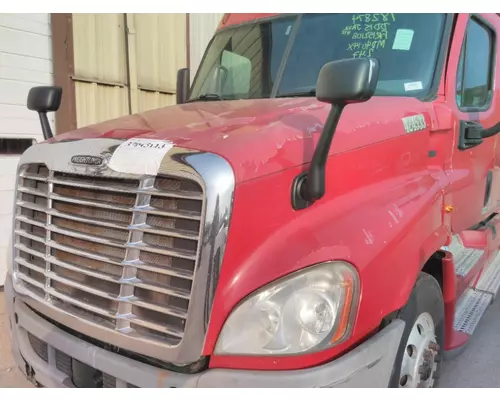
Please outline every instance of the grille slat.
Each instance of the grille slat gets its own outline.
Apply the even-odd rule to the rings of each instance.
[[[15,230],[15,234],[31,240],[36,241],[43,244],[46,244],[46,242],[45,238],[29,233],[24,230],[20,229]]]
[[[145,223],[135,225],[131,225],[124,223],[114,222],[110,222],[102,220],[98,220],[62,212],[53,209],[44,211],[53,217],[63,219],[69,220],[86,224],[99,226],[126,231],[135,231],[178,238],[196,241],[200,240],[197,233],[186,230],[173,229],[165,228],[161,229]],[[33,224],[33,220],[19,215],[16,219]],[[38,226],[42,226],[45,227],[45,223]]]
[[[25,267],[40,273],[43,274],[45,273],[45,269],[35,265],[29,262],[22,258],[18,257],[16,257],[15,262]]]
[[[49,231],[74,238],[84,240],[90,242],[101,244],[114,247],[125,248],[126,246],[124,242],[117,241],[112,239],[108,239],[100,237],[94,235],[90,235],[73,230],[65,229],[59,227],[55,225],[49,225],[47,228]]]
[[[71,296],[65,294],[61,292],[50,287],[45,291],[52,296],[67,303],[77,306],[81,309],[93,312],[93,313],[109,318],[116,318],[115,313],[100,307],[94,306],[85,301],[81,301]]]
[[[136,180],[101,176],[97,177],[50,171],[42,164],[32,164],[21,168],[18,190],[15,235],[15,262],[17,276],[39,301],[49,301],[54,306],[107,328],[115,329],[125,335],[159,341],[170,346],[177,346],[183,338],[197,259],[204,197],[203,190],[198,183],[185,178],[141,177]]]
[[[53,209],[49,211],[50,215],[54,217],[83,223],[93,225],[101,226],[115,229],[128,231],[129,225],[125,223],[115,222],[110,222],[102,220],[98,220],[84,217],[67,213],[61,212]]]
[[[46,224],[32,219],[22,215],[18,216],[17,215],[16,219],[21,222],[27,223],[28,224],[37,226],[43,228],[45,228]]]
[[[137,249],[148,252],[158,254],[190,260],[196,260],[196,253],[194,252],[179,250],[175,250],[167,248],[163,248],[159,246],[154,246],[148,245],[143,242],[139,242],[137,243],[129,243],[126,247],[133,249]]]
[[[40,289],[45,289],[45,285],[32,278],[28,276],[22,272],[18,271],[20,272],[17,272],[17,276],[28,283]]]
[[[138,260],[127,262],[122,264],[125,266],[131,266],[141,270],[153,272],[169,276],[181,278],[188,280],[192,280],[194,278],[194,274],[192,271],[188,271],[170,266],[167,269],[155,266],[150,264],[144,263]]]
[[[37,181],[42,182],[48,182],[48,177],[41,176],[26,172],[22,172],[20,175],[21,178]]]
[[[45,213],[47,212],[48,208],[44,206],[41,206],[37,204],[25,201],[19,201],[18,200],[17,205],[22,208],[26,208],[30,210],[37,211]]]
[[[19,250],[27,253],[33,256],[44,258],[45,256],[45,254],[37,251],[26,246],[22,244],[17,244],[16,243],[15,248]]]
[[[103,202],[84,200],[75,197],[63,196],[52,193],[47,197],[53,200],[58,201],[85,206],[132,213],[132,212],[149,214],[194,220],[201,220],[201,215],[197,212],[183,211],[177,212],[164,210],[156,207],[147,206],[133,207],[129,207],[121,205],[113,205]]]
[[[19,190],[19,192],[28,194],[36,196],[47,197],[48,197],[48,192],[46,191],[42,191],[29,188],[25,187],[20,187]]]
[[[60,250],[65,252],[74,254],[78,256],[85,257],[89,259],[103,262],[111,264],[121,265],[120,260],[113,259],[113,258],[93,253],[81,250],[71,247],[60,244],[54,241],[53,241],[48,244],[52,249]]]
[[[130,226],[129,228],[130,230],[142,232],[151,234],[156,235],[160,235],[189,240],[198,241],[199,239],[199,235],[185,231],[185,232],[177,230],[170,229],[164,228],[166,229],[158,229],[149,225],[143,224],[144,225]]]
[[[52,179],[47,182],[49,182],[66,186],[70,186],[87,189],[95,189],[105,191],[121,193],[127,193],[146,194],[158,196],[163,197],[167,197],[180,199],[195,200],[201,201],[203,198],[201,193],[191,192],[187,191],[183,192],[166,191],[162,191],[155,188],[154,187],[146,189],[139,189],[132,191],[124,189],[114,186],[110,186],[90,184],[83,183],[77,180],[68,180]]]

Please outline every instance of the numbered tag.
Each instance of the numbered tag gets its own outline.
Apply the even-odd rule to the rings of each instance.
[[[144,175],[157,175],[160,166],[163,159],[167,153],[174,145],[173,143],[163,140],[133,138],[126,141],[119,146],[115,151],[109,162],[109,167],[117,172]]]

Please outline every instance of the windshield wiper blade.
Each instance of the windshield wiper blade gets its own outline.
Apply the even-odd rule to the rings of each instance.
[[[290,92],[277,94],[276,97],[304,97],[315,96],[316,94],[316,89],[309,89],[311,90],[302,91]]]
[[[199,101],[220,101],[225,100],[220,95],[211,93],[206,93],[194,98],[187,101],[187,103]]]

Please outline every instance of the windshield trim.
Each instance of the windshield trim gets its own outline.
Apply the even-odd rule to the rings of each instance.
[[[286,13],[278,15],[243,22],[238,24],[231,25],[227,27],[217,30],[212,37],[208,43],[206,47],[192,83],[190,86],[188,100],[192,100],[191,94],[191,90],[197,82],[201,69],[201,67],[205,61],[209,50],[217,37],[219,35],[224,32],[237,29],[241,27],[254,25],[271,21],[288,18],[295,17],[293,29],[294,33],[293,34],[294,38],[296,33],[297,22],[303,14],[295,13]],[[286,65],[286,60],[289,58],[283,56],[280,65],[279,70]],[[276,80],[271,91],[269,98],[276,98],[272,95],[278,80]],[[290,37],[287,42],[285,52],[288,47],[292,38]]]
[[[296,18],[281,61],[276,78],[270,93],[269,99],[277,98],[278,91],[288,60],[294,41],[302,20],[302,16],[310,13],[285,13],[283,14],[247,21],[220,29],[216,31],[207,45],[190,88],[188,100],[191,100],[191,90],[198,81],[201,67],[205,60],[209,50],[213,42],[220,33],[244,27],[291,17],[296,17]],[[447,69],[447,63],[450,47],[450,42],[451,36],[454,26],[455,14],[451,13],[445,13],[443,27],[439,46],[430,86],[428,92],[411,97],[424,102],[429,102],[437,98],[438,91],[442,75]],[[377,95],[376,97],[399,97],[393,96]]]
[[[437,98],[439,88],[442,76],[447,71],[451,39],[454,28],[456,15],[452,13],[446,13],[444,16],[445,18],[441,35],[441,42],[439,48],[433,75],[428,93],[417,98],[424,102],[432,101]]]

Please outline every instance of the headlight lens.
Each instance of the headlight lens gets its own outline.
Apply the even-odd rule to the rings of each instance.
[[[231,313],[222,330],[215,349],[215,354],[267,354],[271,355],[288,354],[295,354],[319,350],[339,343],[347,337],[351,330],[357,304],[358,277],[354,267],[344,262],[327,262],[303,270],[286,277],[265,287],[247,298]]]

